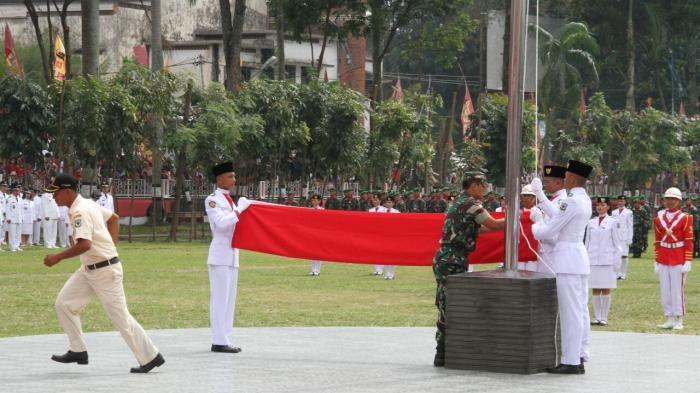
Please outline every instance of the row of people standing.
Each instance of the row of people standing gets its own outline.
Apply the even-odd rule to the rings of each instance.
[[[69,215],[69,208],[65,206],[61,207],[57,205],[51,193],[40,193],[34,189],[25,189],[19,184],[9,185],[3,182],[0,186],[0,235],[0,251],[4,251],[2,247],[6,244],[10,252],[23,251],[22,247],[37,246],[41,243],[47,248],[64,248],[73,243]],[[103,184],[103,191],[96,199],[99,204],[114,211],[113,198],[106,191],[107,186]]]

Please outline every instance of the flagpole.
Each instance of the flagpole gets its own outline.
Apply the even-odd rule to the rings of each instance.
[[[522,147],[521,133],[522,129],[523,83],[524,55],[521,51],[524,47],[526,35],[526,27],[525,23],[527,10],[523,0],[512,0],[511,7],[510,33],[509,90],[507,133],[506,192],[507,201],[506,220],[505,268],[510,271],[515,271],[517,267],[518,255],[518,245],[520,229],[520,208],[519,197]]]

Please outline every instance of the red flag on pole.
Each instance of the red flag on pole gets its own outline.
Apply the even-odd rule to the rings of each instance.
[[[685,117],[686,115],[685,107],[683,101],[681,101],[679,109],[679,113],[680,115]]]
[[[393,87],[393,91],[391,97],[400,101],[403,101],[403,94],[400,77],[397,81],[396,85]]]
[[[17,54],[16,49],[9,26],[6,22],[5,24],[4,33],[4,38],[5,60],[8,65],[10,69],[14,74],[18,76],[23,77],[23,70]]]
[[[474,112],[474,109],[469,90],[467,85],[465,83],[465,94],[463,106],[460,119],[462,124],[462,135],[465,136],[468,128],[470,124],[469,116]]]

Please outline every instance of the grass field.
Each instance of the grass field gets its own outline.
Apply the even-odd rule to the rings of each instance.
[[[371,275],[373,266],[332,263],[324,263],[321,277],[308,277],[309,262],[243,251],[241,255],[241,266],[235,326],[243,327],[288,326],[433,326],[436,314],[434,303],[434,281],[431,269],[427,267],[399,267],[395,281],[387,281]],[[131,243],[121,242],[118,247],[124,265],[127,300],[132,314],[146,329],[207,327],[209,293],[206,260],[208,246],[207,242],[153,243],[144,241]],[[49,270],[42,263],[46,250],[38,246],[19,253],[0,252],[0,337],[54,333],[61,333],[53,306],[57,294],[68,277],[79,265],[77,259],[64,261]],[[654,327],[664,319],[659,300],[658,282],[648,255],[632,260],[627,281],[621,282],[614,292],[609,324],[605,331],[665,332]],[[688,313],[683,334],[700,334],[700,318],[697,313],[700,303],[699,272],[693,271],[688,278],[686,292]],[[87,332],[114,330],[98,302],[94,300],[83,314],[83,330]],[[489,265],[477,267],[481,270],[495,267]]]

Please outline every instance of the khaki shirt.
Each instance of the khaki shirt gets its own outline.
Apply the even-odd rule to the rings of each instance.
[[[114,243],[108,229],[106,223],[114,213],[100,206],[94,201],[77,196],[70,208],[69,213],[71,224],[73,228],[73,235],[74,239],[85,239],[91,241],[91,246],[88,251],[80,255],[80,260],[83,265],[89,265],[116,257],[118,254]]]

